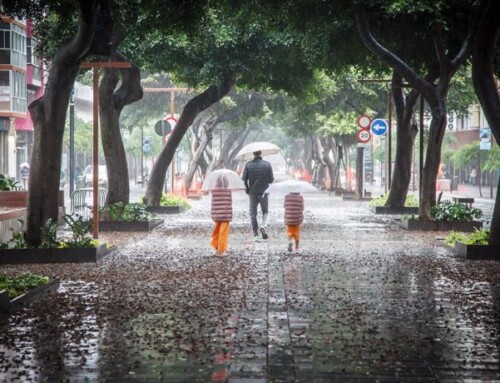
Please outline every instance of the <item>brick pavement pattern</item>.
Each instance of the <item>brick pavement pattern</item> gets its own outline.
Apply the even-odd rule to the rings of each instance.
[[[376,216],[370,212],[367,202],[344,201],[327,193],[306,194],[306,207],[300,254],[289,256],[282,214],[282,195],[270,198],[269,241],[252,242],[246,195],[234,195],[235,217],[231,228],[228,258],[213,257],[209,244],[212,226],[208,198],[193,202],[193,210],[177,216],[168,216],[164,225],[149,233],[132,234],[130,241],[95,265],[31,265],[5,266],[2,271],[9,273],[28,271],[60,276],[63,284],[58,292],[13,313],[0,328],[0,382],[220,382],[243,383],[290,382],[500,382],[500,261],[469,261],[458,258],[442,242],[443,233],[406,232],[399,227],[392,216]]]

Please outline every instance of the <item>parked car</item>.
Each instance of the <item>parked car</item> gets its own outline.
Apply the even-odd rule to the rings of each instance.
[[[108,187],[108,183],[107,168],[105,165],[98,165],[98,185],[101,187],[107,188]],[[93,169],[92,165],[88,165],[85,169],[83,175],[83,182],[86,188],[87,187],[92,187],[93,183]]]

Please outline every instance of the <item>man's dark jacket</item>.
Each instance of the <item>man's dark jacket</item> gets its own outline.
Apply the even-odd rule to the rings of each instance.
[[[273,172],[271,164],[259,157],[257,157],[245,164],[245,168],[243,173],[242,178],[245,184],[247,194],[263,194],[265,191],[274,180]]]

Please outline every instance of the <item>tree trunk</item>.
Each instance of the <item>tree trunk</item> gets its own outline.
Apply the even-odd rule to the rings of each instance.
[[[436,181],[440,163],[441,153],[441,147],[446,125],[446,98],[451,78],[470,55],[472,48],[472,38],[478,26],[478,16],[474,17],[469,27],[467,35],[462,42],[461,48],[455,57],[451,60],[447,57],[441,28],[437,26],[433,28],[433,37],[439,71],[439,81],[437,85],[421,76],[411,68],[400,58],[383,46],[372,36],[364,11],[360,8],[356,14],[356,22],[361,38],[366,47],[387,64],[402,77],[406,79],[412,88],[416,89],[425,98],[431,109],[432,119],[429,134],[422,183],[422,189],[419,213],[422,219],[431,219],[431,208],[436,204]]]
[[[484,15],[481,21],[481,27],[476,37],[472,58],[472,72],[474,89],[478,97],[497,144],[500,144],[500,96],[498,92],[497,85],[494,75],[494,69],[493,64],[494,54],[500,34],[500,2],[497,0],[485,0],[486,8]],[[489,245],[500,245],[500,179],[497,185],[497,190],[490,230]]]
[[[313,163],[312,165],[313,160],[314,144],[313,138],[309,136],[305,138],[304,148],[303,146],[304,153],[302,159],[302,163],[303,169],[307,171],[310,174],[312,174],[313,168]]]
[[[245,129],[238,129],[236,130],[232,130],[226,138],[221,148],[221,150],[215,166],[215,168],[228,168],[231,162],[229,159],[230,157],[231,148],[238,140],[238,139],[243,133]]]
[[[203,125],[202,129],[200,129],[202,133],[202,137],[201,142],[197,145],[197,149],[191,161],[188,169],[184,178],[186,191],[190,189],[195,173],[199,166],[199,163],[206,148],[209,143],[212,139],[212,132],[216,125],[217,117],[213,117],[206,121]]]
[[[101,138],[108,174],[108,191],[106,201],[106,205],[111,205],[118,202],[129,203],[129,182],[127,158],[120,131],[120,127],[119,120],[121,112],[125,106],[134,102],[142,98],[143,94],[142,88],[140,82],[140,70],[134,65],[129,69],[105,69],[104,74],[99,89],[99,106],[101,129]],[[126,57],[118,53],[110,57],[115,61],[129,61]],[[116,86],[119,80],[119,74],[121,74],[122,81],[119,89],[115,92]]]
[[[430,126],[422,178],[422,200],[420,201],[419,214],[423,219],[432,220],[431,208],[436,205],[436,182],[439,170],[441,159],[441,148],[446,126],[446,110],[443,97],[440,101],[429,104],[431,110],[432,118]]]
[[[358,147],[357,149],[356,166],[356,182],[355,195],[355,199],[361,200],[363,197],[363,168],[364,148],[362,147]]]
[[[345,144],[341,147],[343,148],[343,152],[345,175],[345,189],[350,192],[353,191],[352,184],[351,170],[350,161],[350,146]]]
[[[395,162],[394,167],[391,186],[385,206],[397,208],[402,207],[405,205],[411,178],[411,174],[414,145],[417,130],[412,128],[411,122],[415,105],[418,99],[418,94],[415,90],[411,90],[407,97],[405,102],[403,95],[402,84],[402,78],[397,72],[393,71],[392,84],[392,91],[397,118],[397,133]]]
[[[237,139],[237,143],[234,149],[230,151],[230,153],[228,159],[228,168],[231,169],[236,169],[236,166],[234,158],[244,145],[246,139],[248,135],[253,129],[253,125],[248,124],[243,132],[239,135]]]
[[[323,155],[323,161],[328,171],[329,176],[330,180],[330,186],[328,189],[329,191],[333,190],[334,186],[333,187],[336,173],[336,169],[334,161],[333,162],[329,155],[331,148],[332,150],[330,143],[332,142],[328,139],[322,139]]]
[[[331,149],[333,157],[334,169],[334,173],[332,176],[332,180],[331,189],[332,191],[340,187],[341,187],[340,182],[340,161],[338,147],[337,142],[334,138],[330,137],[328,141],[329,141],[329,145]]]
[[[30,173],[28,198],[27,203],[27,229],[25,235],[27,243],[32,246],[37,247],[41,244],[41,229],[49,219],[56,221],[58,216],[58,202],[62,147],[63,137],[69,100],[81,61],[86,57],[93,43],[98,10],[101,0],[87,1],[79,0],[78,5],[80,13],[79,29],[76,35],[68,44],[61,47],[52,62],[44,95],[39,99],[31,103],[29,107],[34,126],[35,135]]]
[[[234,84],[233,78],[227,78],[218,86],[214,85],[210,86],[207,90],[192,99],[186,104],[174,130],[159,156],[151,171],[150,178],[144,199],[144,203],[150,206],[159,206],[159,204],[163,189],[167,170],[170,165],[176,150],[187,130],[191,125],[198,114],[220,100],[230,91]]]

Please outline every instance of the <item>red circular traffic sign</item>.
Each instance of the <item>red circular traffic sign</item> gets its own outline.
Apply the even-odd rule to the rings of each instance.
[[[166,123],[167,121],[171,127],[171,132],[174,129],[177,123],[177,119],[175,117],[171,116],[170,116],[165,119]]]
[[[357,119],[357,125],[362,129],[370,129],[370,127],[372,120],[371,118],[365,115],[359,115]]]
[[[371,134],[369,130],[361,129],[362,130],[358,130],[356,134],[357,141],[360,143],[365,143],[369,142],[371,138]]]

